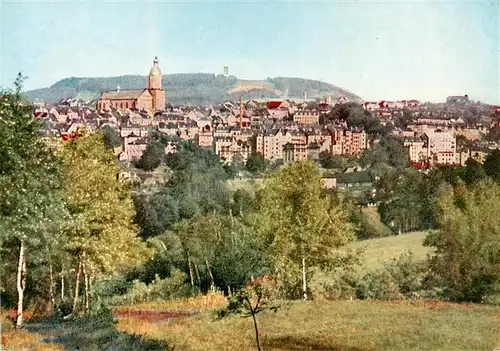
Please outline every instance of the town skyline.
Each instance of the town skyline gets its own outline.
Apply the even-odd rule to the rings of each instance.
[[[264,79],[268,77],[300,77],[330,83],[350,91],[366,100],[397,100],[413,98],[434,102],[444,101],[447,96],[468,94],[471,99],[493,104],[500,104],[499,87],[498,2],[382,3],[316,3],[312,4],[275,2],[265,3],[214,3],[126,2],[121,4],[84,2],[34,3],[4,1],[2,9],[2,43],[1,86],[10,86],[18,71],[30,77],[25,84],[27,90],[47,87],[62,79],[70,77],[105,77],[135,74],[144,75],[144,67],[151,57],[159,56],[164,74],[179,73],[207,73],[222,74],[224,65],[229,65],[229,74],[242,79]]]

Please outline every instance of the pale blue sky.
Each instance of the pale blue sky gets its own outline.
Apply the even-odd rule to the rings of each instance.
[[[224,63],[228,65],[230,73],[240,78],[257,79],[279,76],[291,76],[317,79],[344,87],[366,99],[405,99],[416,98],[429,101],[444,101],[446,96],[468,94],[471,98],[490,103],[500,104],[500,56],[500,0],[468,2],[340,1],[285,2],[271,1],[232,2],[210,1],[173,2],[131,1],[16,1],[0,0],[2,39],[0,84],[10,86],[17,72],[22,71],[31,78],[26,83],[27,90],[48,86],[65,77],[108,76],[131,74],[147,74],[153,58],[157,54],[163,74],[193,72],[222,73]]]

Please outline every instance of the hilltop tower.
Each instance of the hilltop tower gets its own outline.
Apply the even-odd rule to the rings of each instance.
[[[162,74],[158,64],[159,64],[159,60],[156,56],[153,61],[153,66],[150,71],[148,81],[148,89],[151,94],[153,98],[153,110],[164,111],[166,102],[166,92],[162,88]]]

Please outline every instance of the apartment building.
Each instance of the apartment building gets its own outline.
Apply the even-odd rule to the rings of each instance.
[[[363,150],[367,148],[367,135],[364,131],[360,130],[337,130],[332,132],[332,154],[337,155],[356,155],[360,154]]]
[[[251,153],[251,145],[250,141],[245,141],[237,138],[233,136],[219,136],[214,138],[214,142],[215,152],[222,160],[228,163],[232,163],[237,155],[242,162],[246,162]]]
[[[298,124],[319,124],[319,112],[315,110],[299,110],[294,113],[293,117],[293,121]]]
[[[456,164],[456,139],[451,133],[441,132],[428,132],[423,135],[424,142],[427,147],[427,156],[429,161],[433,164]]]

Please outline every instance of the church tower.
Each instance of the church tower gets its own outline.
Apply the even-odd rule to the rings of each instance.
[[[149,75],[148,84],[148,89],[151,94],[153,98],[153,110],[160,111],[164,111],[166,102],[166,92],[162,88],[162,74],[158,65],[159,61],[157,57],[155,57],[153,62],[153,66],[150,71]]]

